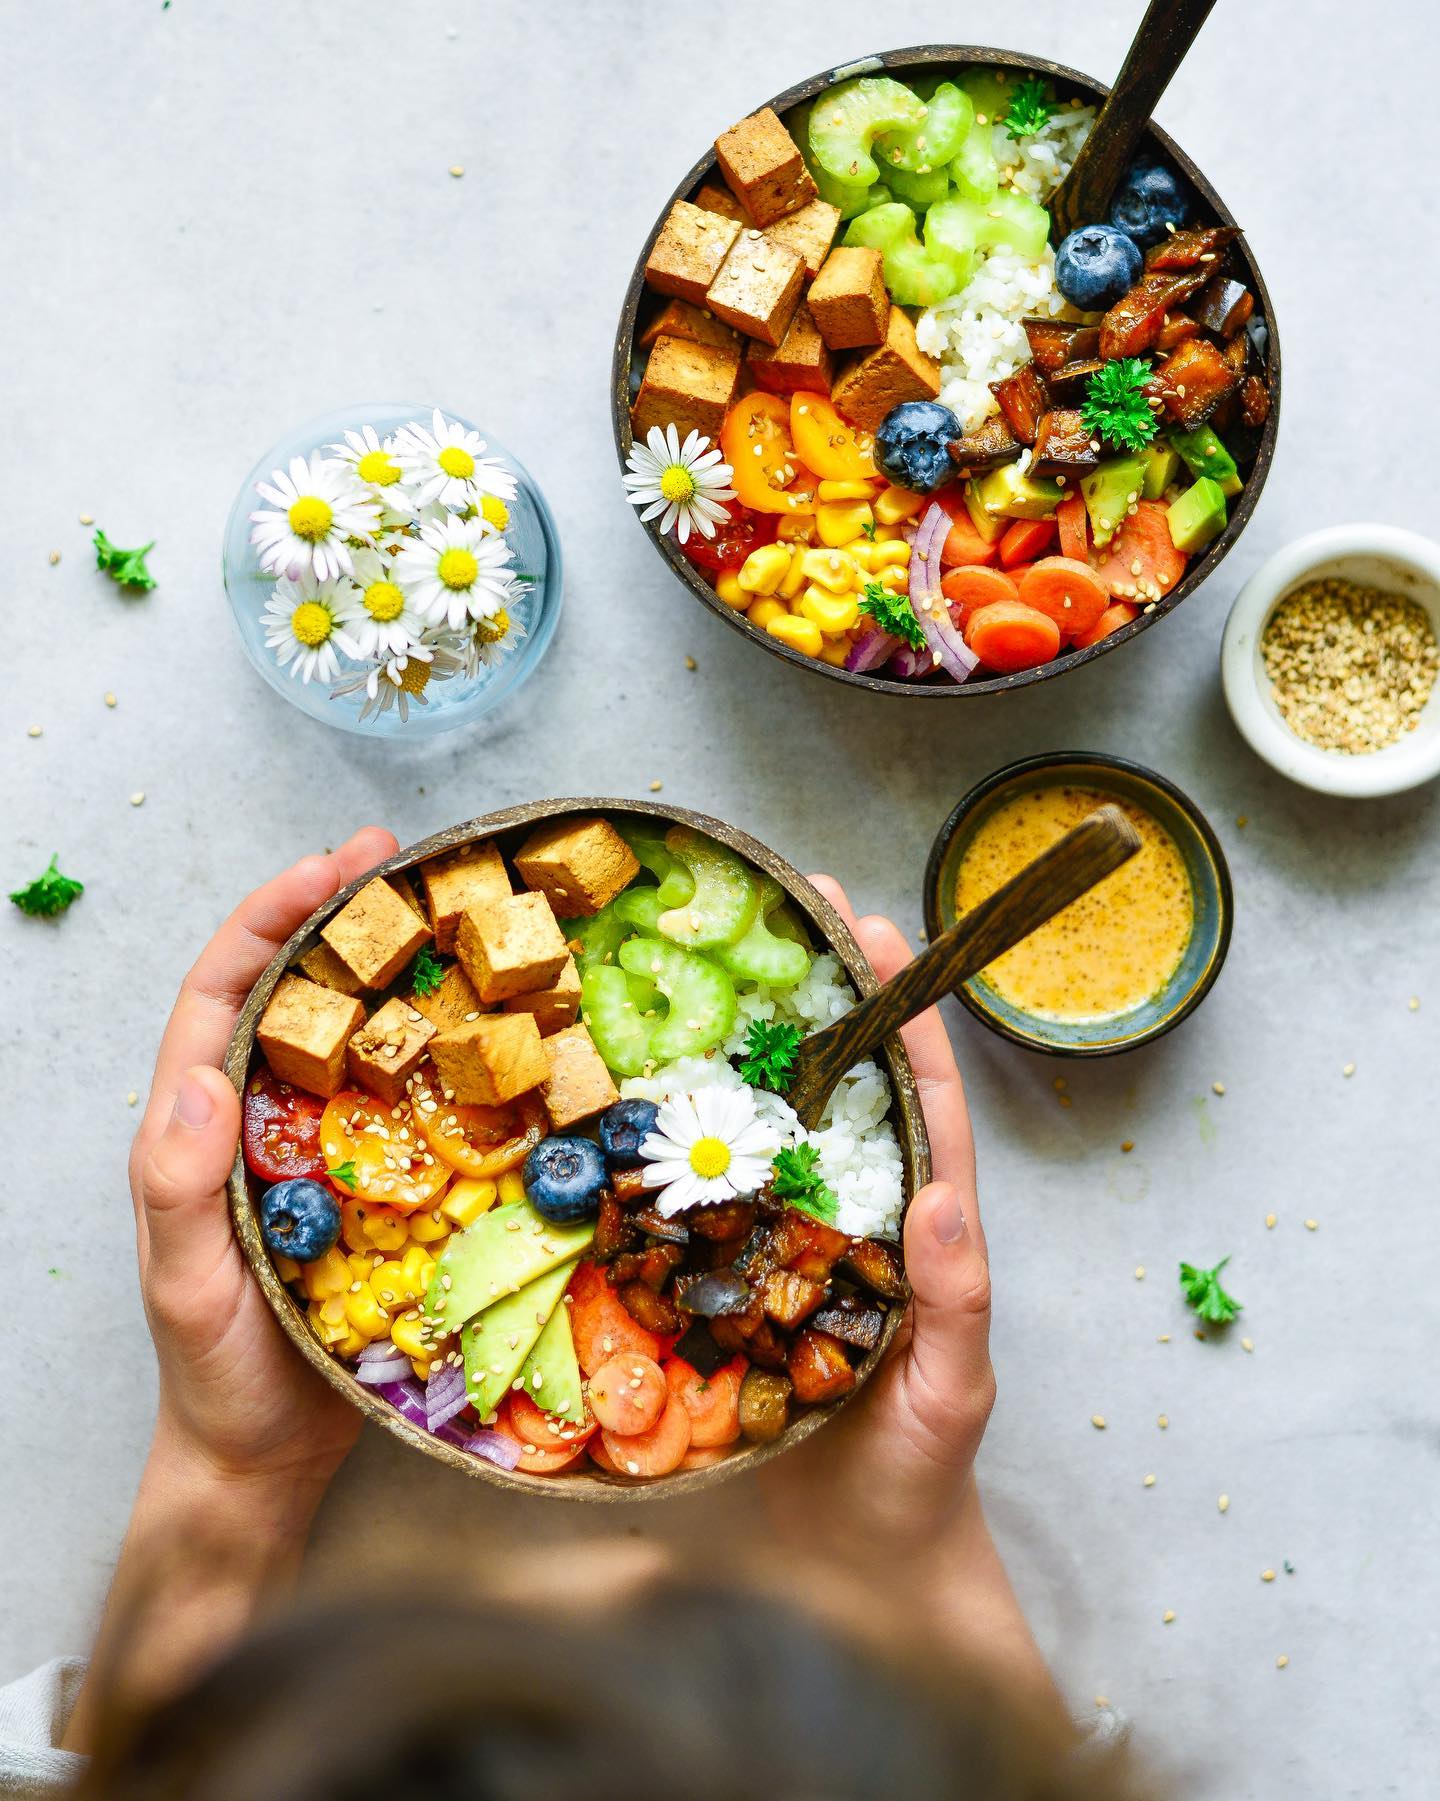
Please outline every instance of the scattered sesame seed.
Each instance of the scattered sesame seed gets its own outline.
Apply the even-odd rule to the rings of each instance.
[[[1289,1661],[1288,1655],[1280,1654],[1276,1659],[1276,1665],[1277,1669],[1284,1669],[1288,1667]]]
[[[1120,1149],[1122,1153],[1129,1153],[1134,1149],[1133,1141],[1128,1139],[1121,1142]]]
[[[698,666],[696,659],[692,656],[687,655],[684,660],[685,668],[689,671],[693,672],[697,670]]]
[[[1409,1010],[1413,1012],[1419,1010],[1420,1006],[1420,999],[1416,996],[1411,996],[1407,1004]]]
[[[1162,1623],[1168,1624],[1173,1623],[1177,1616],[1174,1610],[1167,1609],[1162,1615]]]
[[[1053,1080],[1053,1086],[1057,1091],[1061,1092],[1065,1091],[1068,1086],[1067,1079],[1061,1075],[1057,1075]]]
[[[1241,829],[1244,829],[1248,823],[1248,816],[1241,814],[1236,817],[1236,826]]]
[[[1156,1475],[1152,1473],[1144,1475],[1143,1482],[1143,1486],[1147,1488],[1155,1486],[1157,1479]]]
[[[61,553],[58,549],[50,551],[48,559],[49,563],[52,567],[58,565],[61,560]]]
[[[1104,1416],[1099,1414],[1095,1414],[1091,1416],[1091,1423],[1094,1428],[1098,1430],[1102,1430],[1106,1429],[1107,1422]]]
[[[1059,1094],[1057,1098],[1060,1106],[1067,1109],[1073,1107],[1073,1098],[1067,1094]]]
[[[104,703],[106,707],[112,709],[116,707],[117,703],[117,696],[111,691],[106,691],[103,697]]]
[[[1223,1096],[1226,1092],[1226,1087],[1223,1081],[1216,1081],[1212,1083],[1212,1091],[1218,1096]]]
[[[144,791],[135,791],[130,795],[129,800],[132,807],[139,807],[144,803],[145,797]]]
[[[1241,1340],[1241,1346],[1243,1351],[1247,1353],[1253,1353],[1254,1347],[1253,1339],[1246,1337]]]
[[[1143,1280],[1146,1272],[1144,1266],[1135,1266],[1134,1275],[1135,1280]]]
[[[1217,1505],[1218,1510],[1222,1515],[1228,1512],[1230,1501],[1228,1494],[1223,1493],[1218,1496]]]
[[[1157,1342],[1163,1343],[1167,1343],[1171,1342],[1171,1335],[1169,1332],[1158,1335]]]
[[[634,1460],[627,1460],[626,1467],[627,1472],[632,1475],[638,1475],[640,1472],[640,1465]]]
[[[42,727],[37,724],[32,724],[28,729],[28,736],[33,739],[37,739],[42,736]]]
[[[1094,1704],[1097,1709],[1104,1709],[1108,1708],[1110,1704],[1108,1698],[1102,1694],[1097,1694],[1094,1698]]]
[[[1157,1418],[1157,1425],[1159,1429],[1164,1430],[1168,1429],[1169,1423],[1169,1419],[1167,1414],[1161,1413]]]
[[[1265,1583],[1272,1583],[1275,1579],[1276,1573],[1273,1568],[1267,1568],[1260,1573],[1260,1580]]]
[[[1351,1077],[1355,1072],[1356,1066],[1353,1061],[1345,1064],[1342,1069],[1342,1075],[1347,1078]]]
[[[1313,1218],[1307,1218],[1303,1221],[1306,1230],[1313,1232],[1318,1229],[1318,1222]]]
[[[1268,1212],[1265,1217],[1265,1225],[1267,1230],[1273,1230],[1277,1222],[1277,1215],[1273,1212]]]
[[[452,178],[459,178],[463,177],[465,171],[463,165],[456,164],[450,166],[448,172]]]
[[[126,1094],[126,1102],[127,1106],[134,1107],[138,1102],[138,1091],[131,1090]]]
[[[653,793],[661,791],[663,784],[658,778],[649,782],[649,791]]]

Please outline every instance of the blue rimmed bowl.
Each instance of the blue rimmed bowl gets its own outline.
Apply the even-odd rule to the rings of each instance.
[[[924,910],[927,933],[932,939],[958,919],[955,902],[960,864],[978,829],[999,807],[1023,793],[1055,786],[1087,787],[1147,812],[1170,836],[1182,858],[1191,886],[1193,921],[1190,939],[1175,972],[1157,993],[1130,1011],[1093,1021],[1062,1022],[1028,1013],[1006,1000],[982,974],[962,985],[956,995],[974,1016],[999,1035],[1030,1050],[1075,1057],[1103,1056],[1134,1049],[1163,1035],[1194,1011],[1216,981],[1228,950],[1233,918],[1233,894],[1229,868],[1216,835],[1197,805],[1174,784],[1140,764],[1098,753],[1057,752],[1018,761],[993,773],[970,790],[952,811],[933,843],[925,871]]]

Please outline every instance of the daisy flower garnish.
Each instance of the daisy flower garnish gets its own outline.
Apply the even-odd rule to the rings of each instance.
[[[463,659],[440,634],[428,634],[424,640],[409,647],[404,655],[376,660],[369,667],[337,684],[330,692],[333,700],[365,691],[359,717],[362,722],[396,708],[402,723],[408,722],[410,704],[427,706],[431,682],[447,680],[463,668]]]
[[[308,569],[297,581],[282,576],[265,607],[266,645],[273,650],[279,663],[307,684],[315,677],[332,681],[339,673],[337,648],[351,655],[358,654],[341,621],[341,598],[335,581],[318,581]]]
[[[466,520],[453,515],[420,522],[418,537],[407,541],[395,561],[394,578],[405,590],[416,611],[428,624],[458,628],[467,617],[477,620],[493,616],[512,598],[516,572],[509,568],[512,552],[507,541],[489,529],[482,519]]]
[[[483,669],[499,667],[527,635],[524,625],[508,610],[502,609],[490,617],[470,622],[460,635],[465,676],[473,680]]]
[[[251,541],[255,545],[262,570],[296,580],[308,569],[322,582],[351,570],[351,554],[345,539],[354,537],[368,543],[378,523],[378,510],[346,466],[315,451],[308,460],[299,456],[291,460],[288,471],[273,470],[270,483],[256,482],[256,491],[274,507],[253,511]]]
[[[355,551],[351,581],[342,594],[338,617],[354,647],[351,654],[366,659],[402,654],[421,638],[425,624],[404,590],[396,580],[393,565],[372,548]]]
[[[654,1130],[640,1143],[643,1187],[660,1190],[656,1206],[666,1218],[695,1205],[721,1203],[759,1190],[771,1176],[771,1160],[779,1142],[776,1133],[758,1119],[755,1104],[748,1089],[710,1089],[673,1097],[661,1105]]]
[[[708,438],[692,430],[681,445],[675,425],[666,428],[652,427],[644,444],[633,444],[627,458],[627,472],[623,478],[629,503],[642,508],[641,521],[658,519],[661,534],[675,532],[681,545],[687,541],[692,529],[707,539],[714,536],[716,525],[728,516],[724,503],[736,497],[729,484],[733,473]]]
[[[477,505],[487,493],[507,502],[516,493],[516,480],[493,458],[485,457],[486,441],[476,432],[445,418],[438,408],[433,413],[430,430],[417,422],[401,428],[395,435],[392,447],[417,507],[436,501],[456,509]]]
[[[393,440],[388,443],[382,442],[373,425],[366,423],[358,430],[346,430],[343,442],[328,446],[335,457],[353,470],[356,479],[368,492],[368,497],[388,513],[407,517],[413,513],[414,505],[404,485],[401,468],[393,453]]]

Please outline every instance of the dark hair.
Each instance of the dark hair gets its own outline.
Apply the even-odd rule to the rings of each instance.
[[[134,1721],[101,1717],[97,1753],[76,1794],[113,1801],[528,1801],[859,1801],[1079,1801],[1121,1801],[1138,1793],[1108,1758],[1081,1761],[1055,1728],[1026,1720],[963,1672],[912,1652],[882,1653],[786,1604],[759,1598],[747,1588],[662,1581],[616,1607],[577,1609],[497,1603],[357,1601],[279,1620],[234,1649],[183,1693]]]

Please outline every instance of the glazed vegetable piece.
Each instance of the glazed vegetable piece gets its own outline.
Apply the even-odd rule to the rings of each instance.
[[[833,1401],[848,1393],[855,1387],[856,1377],[842,1344],[828,1334],[807,1327],[800,1333],[791,1348],[787,1361],[787,1368],[797,1400],[810,1404]]]
[[[892,1302],[905,1302],[909,1294],[898,1247],[880,1239],[852,1240],[838,1266],[840,1273],[860,1283],[882,1299]]]
[[[762,1291],[762,1302],[766,1315],[785,1331],[794,1331],[810,1316],[826,1297],[827,1289],[825,1284],[791,1270],[772,1270],[766,1275]]]
[[[741,1432],[748,1441],[755,1443],[770,1443],[781,1436],[789,1423],[789,1404],[794,1385],[787,1375],[752,1367],[743,1375],[738,1398],[738,1420]]]
[[[1034,454],[1028,473],[1034,480],[1064,476],[1072,479],[1098,466],[1100,453],[1093,447],[1094,439],[1078,408],[1057,406],[1049,410],[1041,421],[1033,446]]]
[[[1032,360],[1002,380],[989,384],[1013,436],[1022,444],[1033,446],[1040,422],[1051,406],[1050,394],[1039,368]]]
[[[954,440],[950,446],[950,455],[962,475],[987,470],[1012,462],[1022,448],[1004,417],[996,415],[984,421],[977,429]]]
[[[1218,259],[1221,252],[1242,235],[1239,227],[1219,225],[1187,229],[1170,234],[1147,252],[1145,262],[1147,270],[1163,271],[1188,270],[1201,266],[1209,267]]]
[[[892,78],[880,76],[840,83],[819,96],[811,111],[808,124],[808,142],[814,158],[829,175],[847,184],[874,183],[884,178],[870,150],[876,136],[906,127],[918,130],[925,124],[926,106],[912,90]]]
[[[853,1294],[832,1302],[815,1313],[811,1322],[815,1329],[826,1333],[857,1349],[868,1352],[877,1346],[884,1331],[885,1313],[878,1305]]]
[[[745,934],[732,945],[717,948],[714,953],[715,960],[731,977],[763,984],[769,987],[790,987],[803,980],[810,967],[810,958],[806,950],[792,939],[780,936],[771,928],[771,919],[784,903],[784,890],[769,876],[762,878],[760,900],[754,920]]]
[[[413,1077],[409,1098],[424,1120],[427,1143],[435,1155],[461,1175],[477,1179],[491,1179],[521,1164],[547,1130],[547,1117],[538,1096],[530,1093],[500,1107],[446,1102],[432,1066],[423,1063]]]
[[[1098,350],[1100,334],[1097,326],[1076,325],[1049,319],[1027,317],[1021,321],[1036,367],[1046,376],[1068,363],[1093,357]]]
[[[941,82],[923,105],[923,116],[918,123],[893,127],[874,140],[873,149],[884,179],[891,183],[897,171],[927,175],[943,169],[958,152],[974,120],[974,107],[970,97],[952,82]]]
[[[1240,376],[1217,347],[1207,339],[1195,339],[1183,344],[1158,366],[1154,380],[1168,416],[1187,430],[1192,430],[1204,422],[1239,385]]]
[[[705,1321],[696,1318],[688,1327],[674,1345],[674,1359],[693,1367],[702,1377],[710,1376],[732,1359],[733,1353],[719,1346]]]
[[[1202,328],[1228,340],[1244,328],[1254,311],[1254,297],[1246,287],[1222,272],[1211,279],[1195,298],[1192,307],[1195,319]]]
[[[752,1294],[748,1282],[732,1269],[720,1269],[701,1274],[686,1281],[679,1293],[679,1304],[682,1311],[690,1315],[711,1320],[745,1312],[751,1308]]]
[[[657,923],[660,934],[675,943],[697,948],[734,944],[745,934],[754,920],[760,899],[759,879],[742,859],[689,826],[674,826],[666,833],[666,846],[695,882],[693,898],[683,906],[661,914]]]
[[[1161,270],[1146,274],[1114,305],[1106,312],[1100,326],[1099,356],[1106,360],[1144,355],[1154,348],[1168,312],[1182,306],[1207,278],[1206,266],[1196,270],[1171,271]]]

